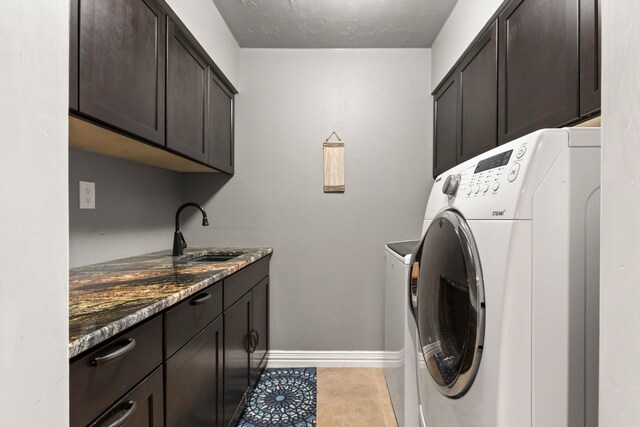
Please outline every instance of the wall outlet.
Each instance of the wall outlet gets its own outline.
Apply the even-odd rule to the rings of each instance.
[[[95,183],[93,182],[79,181],[79,209],[95,209]]]

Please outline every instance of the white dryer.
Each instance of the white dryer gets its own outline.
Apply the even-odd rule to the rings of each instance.
[[[418,362],[419,392],[423,422],[429,427],[560,427],[597,426],[600,169],[600,129],[569,128],[539,131],[503,145],[459,165],[436,179],[427,206],[421,242],[412,256],[412,271],[409,285],[421,352]]]

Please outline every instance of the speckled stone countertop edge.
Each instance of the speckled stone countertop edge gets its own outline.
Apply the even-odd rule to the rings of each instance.
[[[254,248],[255,255],[243,259],[244,263],[233,265],[224,270],[218,271],[210,277],[195,283],[139,310],[75,340],[68,343],[68,357],[70,359],[100,344],[122,332],[150,318],[168,308],[184,300],[190,296],[211,285],[217,282],[273,253],[273,248]]]

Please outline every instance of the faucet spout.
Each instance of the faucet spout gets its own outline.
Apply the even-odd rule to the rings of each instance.
[[[175,228],[173,245],[173,249],[172,256],[180,256],[184,254],[184,249],[188,246],[180,229],[180,217],[183,210],[187,207],[194,207],[200,210],[203,218],[202,223],[203,226],[208,226],[209,224],[207,214],[202,206],[193,202],[188,202],[179,207],[176,213],[175,222]]]

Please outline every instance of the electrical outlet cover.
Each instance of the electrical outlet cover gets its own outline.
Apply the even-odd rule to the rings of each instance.
[[[79,181],[79,209],[95,209],[95,183],[93,182]]]

